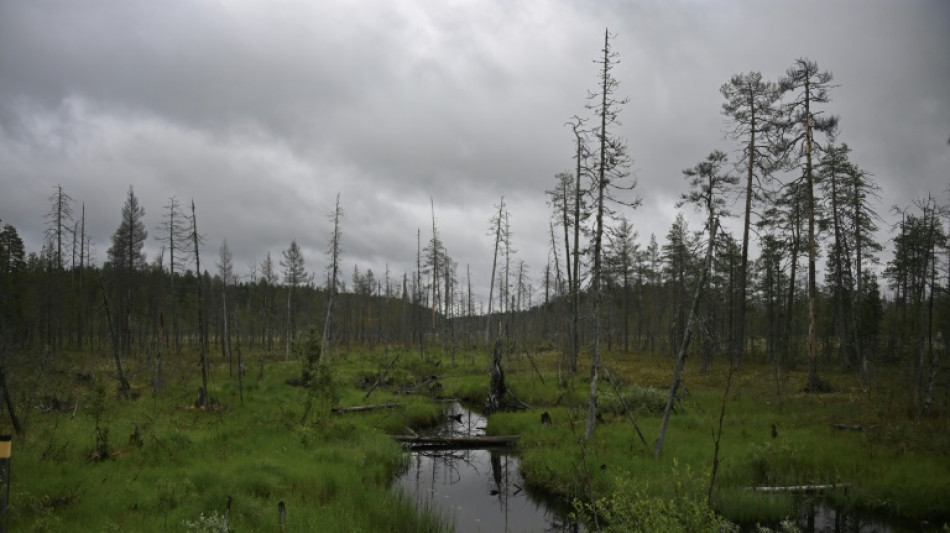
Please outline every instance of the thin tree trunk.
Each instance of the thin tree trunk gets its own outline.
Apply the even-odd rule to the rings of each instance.
[[[491,276],[490,283],[490,291],[488,301],[488,311],[486,316],[485,337],[485,345],[487,346],[490,340],[491,322],[494,289],[496,274],[498,252],[501,236],[502,213],[504,208],[504,197],[502,197],[499,205],[499,209],[497,221]]]
[[[810,90],[807,80],[805,87],[806,94],[805,101],[806,129],[806,172],[808,211],[808,293],[809,297],[808,380],[805,391],[814,392],[819,392],[821,388],[817,368],[817,343],[818,299],[816,275],[817,248],[815,222],[816,218],[812,156],[813,147],[812,142],[812,129],[810,109]]]
[[[609,34],[605,34],[604,61],[601,92],[600,113],[601,122],[599,139],[600,143],[597,191],[598,189],[592,280],[593,304],[593,349],[591,359],[591,368],[588,409],[585,432],[585,441],[592,438],[596,422],[598,373],[601,359],[600,347],[601,311],[601,276],[602,272],[601,257],[602,246],[605,191],[607,184],[606,168],[607,146],[606,128],[608,104]]]
[[[734,366],[741,367],[744,359],[747,294],[748,255],[749,248],[754,172],[754,165],[756,130],[756,120],[754,100],[754,96],[750,94],[749,107],[751,115],[750,120],[751,124],[748,157],[747,181],[746,185],[743,230],[742,252],[739,283],[740,295],[738,304],[737,335],[735,342]]]
[[[212,408],[211,402],[209,400],[210,393],[208,389],[209,368],[208,368],[206,336],[203,311],[202,286],[202,280],[200,266],[199,235],[197,230],[196,211],[194,200],[192,200],[191,207],[192,215],[191,219],[192,223],[192,238],[194,247],[195,261],[195,269],[197,281],[197,305],[198,333],[200,357],[200,362],[202,382],[202,393],[199,398],[205,411],[210,412]]]
[[[575,178],[573,244],[573,274],[571,292],[572,319],[571,330],[572,347],[571,366],[571,375],[576,374],[578,369],[579,345],[579,311],[580,273],[579,250],[580,220],[580,211],[582,156],[582,144],[580,135],[575,128],[575,133],[577,145],[576,150],[576,171]]]
[[[655,458],[659,458],[663,447],[665,434],[672,411],[678,389],[681,383],[681,377],[691,336],[699,305],[712,262],[713,250],[718,224],[718,220],[711,216],[709,221],[710,229],[710,238],[706,253],[704,265],[695,291],[686,329],[679,351],[674,371],[673,380],[655,446]]]
[[[120,397],[127,398],[130,391],[130,385],[124,375],[119,354],[119,346],[116,332],[117,326],[113,323],[109,302],[104,285],[100,276],[100,287],[102,291],[104,305],[109,326],[112,338],[114,363],[116,368],[118,383],[119,381],[118,393]]]

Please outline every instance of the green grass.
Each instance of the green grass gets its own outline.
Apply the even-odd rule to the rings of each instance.
[[[389,487],[393,479],[404,467],[404,452],[385,434],[438,419],[440,408],[424,397],[401,397],[405,409],[337,416],[322,411],[307,423],[302,422],[306,390],[286,385],[284,379],[300,374],[299,362],[268,361],[263,379],[248,375],[241,405],[235,380],[228,379],[226,364],[215,367],[212,394],[222,405],[216,413],[206,413],[192,408],[199,379],[189,354],[169,375],[191,370],[194,375],[169,385],[157,400],[142,383],[148,374],[144,362],[126,362],[140,396],[132,401],[116,400],[107,360],[95,361],[96,377],[111,389],[103,399],[100,427],[108,429],[110,459],[92,462],[88,457],[95,444],[94,386],[74,379],[71,373],[54,373],[35,394],[21,394],[20,411],[27,425],[27,434],[14,440],[9,527],[15,531],[181,531],[202,516],[223,515],[227,495],[233,498],[230,523],[235,531],[278,530],[278,501],[286,503],[288,531],[377,531],[381,523],[390,524],[393,531],[444,531],[451,528],[444,517],[433,511],[417,509],[417,504]],[[72,399],[66,411],[45,413],[26,407],[45,394]],[[341,360],[338,378],[344,385],[341,403],[359,403],[364,393],[344,384],[353,370]],[[377,390],[371,401],[395,401],[391,393]],[[128,443],[136,425],[144,442],[141,447]],[[67,355],[56,366],[67,366]],[[76,398],[81,403],[72,416]]]
[[[837,504],[884,512],[912,520],[942,523],[950,517],[950,437],[946,412],[920,422],[906,415],[911,399],[901,392],[907,384],[882,372],[869,393],[862,393],[857,375],[825,371],[823,376],[835,392],[824,394],[803,394],[805,372],[789,372],[784,378],[782,395],[776,392],[773,367],[748,364],[733,377],[732,391],[727,401],[720,455],[720,467],[712,502],[717,511],[738,522],[777,521],[793,512],[793,497],[752,492],[749,487],[841,483],[849,488],[828,493],[826,497]],[[522,467],[527,481],[537,488],[567,497],[584,496],[589,487],[596,498],[616,491],[618,475],[634,477],[643,493],[658,498],[675,498],[683,485],[676,471],[690,470],[692,483],[706,492],[713,459],[713,430],[717,427],[727,368],[715,368],[705,375],[688,363],[684,379],[686,390],[671,421],[661,459],[653,459],[653,445],[672,372],[672,361],[653,357],[609,355],[609,365],[619,375],[618,385],[648,443],[641,443],[613,388],[601,380],[599,408],[603,421],[581,451],[587,405],[587,371],[562,386],[558,386],[557,353],[534,355],[545,384],[525,359],[514,355],[506,361],[508,384],[514,395],[533,406],[529,411],[493,415],[488,429],[491,434],[521,434]],[[447,393],[467,398],[488,386],[484,375],[469,375],[446,380]],[[832,430],[832,424],[862,425],[862,432]],[[554,427],[540,425],[540,413],[548,411]],[[778,435],[772,438],[771,425],[776,424]]]
[[[306,390],[284,382],[301,374],[300,360],[267,359],[263,379],[257,379],[257,364],[249,365],[241,403],[236,380],[228,377],[227,365],[214,357],[212,394],[221,404],[214,414],[192,408],[200,379],[194,354],[166,357],[166,387],[157,399],[149,388],[152,364],[137,357],[124,362],[138,397],[132,401],[118,400],[109,358],[92,354],[60,354],[50,370],[25,363],[10,369],[11,388],[28,432],[14,439],[9,527],[15,531],[182,531],[203,517],[221,518],[227,495],[233,498],[231,525],[237,531],[277,531],[277,502],[286,502],[288,531],[378,531],[381,525],[395,531],[446,531],[452,526],[437,510],[422,509],[390,486],[405,464],[405,454],[387,435],[439,423],[443,407],[425,395],[400,393],[426,377],[439,376],[439,386],[426,391],[482,404],[488,389],[488,354],[461,352],[454,359],[431,346],[426,354],[378,348],[334,355],[329,362],[338,405],[399,402],[402,408],[334,416],[321,401],[305,419]],[[950,506],[950,435],[945,404],[935,417],[919,421],[907,415],[911,399],[900,372],[880,372],[870,392],[862,392],[856,375],[824,371],[834,393],[803,395],[804,372],[787,372],[779,395],[772,367],[748,363],[734,378],[725,416],[713,509],[737,522],[775,522],[793,511],[794,497],[750,491],[753,485],[847,484],[827,496],[837,503],[935,523],[947,522]],[[567,501],[609,500],[621,517],[643,505],[617,496],[625,494],[666,507],[687,497],[691,505],[704,505],[713,457],[713,442],[726,376],[721,364],[705,375],[688,363],[684,377],[685,390],[670,424],[662,457],[654,460],[652,448],[673,367],[669,358],[607,354],[618,388],[648,443],[640,441],[612,385],[601,379],[599,410],[602,418],[592,439],[582,445],[586,413],[588,369],[571,378],[559,368],[559,353],[545,352],[505,356],[503,363],[510,392],[532,408],[491,415],[488,431],[493,434],[519,434],[524,478],[534,488]],[[97,410],[112,453],[107,461],[91,461]],[[366,400],[366,389],[399,356],[386,379]],[[62,411],[44,412],[49,395],[61,400]],[[832,424],[861,425],[865,431],[833,431]],[[128,442],[137,425],[143,446]],[[548,412],[554,425],[541,425],[541,412]],[[97,396],[95,383],[103,384],[106,395]]]

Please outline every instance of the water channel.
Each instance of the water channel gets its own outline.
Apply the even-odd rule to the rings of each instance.
[[[454,520],[456,530],[460,533],[491,532],[545,532],[578,531],[567,517],[568,509],[529,492],[521,475],[518,456],[507,450],[476,450],[421,450],[411,452],[409,469],[398,480],[397,484],[420,504],[440,511]],[[447,421],[430,434],[444,436],[474,436],[485,435],[486,418],[453,402],[447,411]]]
[[[586,530],[569,519],[567,505],[528,491],[521,475],[518,456],[509,450],[468,449],[464,450],[419,450],[411,452],[409,467],[396,484],[419,504],[439,511],[454,520],[455,530],[461,533],[494,532],[575,532]],[[825,504],[819,499],[803,498],[797,503],[798,513],[793,520],[801,531],[808,533],[902,533],[912,531],[939,531],[935,526],[932,530],[917,524],[903,523],[892,518],[839,509]],[[487,420],[484,416],[453,402],[446,411],[446,422],[426,434],[441,436],[484,436]],[[753,523],[741,526],[741,531],[757,531]]]

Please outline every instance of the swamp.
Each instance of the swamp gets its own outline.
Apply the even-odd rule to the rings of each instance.
[[[825,374],[836,392],[819,394],[798,393],[808,376],[795,370],[784,375],[786,393],[776,393],[771,366],[750,364],[732,373],[719,448],[718,475],[710,491],[710,477],[727,369],[701,370],[699,363],[685,365],[685,392],[677,403],[662,457],[641,441],[631,419],[648,440],[657,435],[671,370],[669,358],[608,355],[615,379],[603,388],[595,435],[582,440],[586,392],[582,377],[559,383],[560,353],[511,353],[502,359],[509,394],[521,408],[479,416],[489,393],[489,354],[477,349],[450,355],[434,348],[424,355],[376,347],[341,353],[323,361],[321,379],[298,387],[306,357],[268,357],[243,377],[242,392],[223,359],[214,360],[211,393],[215,406],[209,413],[196,406],[194,356],[168,357],[164,364],[168,385],[157,394],[150,384],[155,360],[128,360],[131,395],[120,399],[107,356],[66,352],[54,362],[11,370],[11,384],[24,433],[13,438],[9,525],[14,531],[204,531],[223,526],[235,531],[378,531],[383,523],[391,531],[500,531],[492,520],[509,520],[507,531],[573,530],[575,520],[588,530],[718,530],[719,523],[777,525],[802,513],[801,494],[754,490],[758,487],[826,486],[817,504],[883,518],[888,529],[865,529],[877,519],[841,531],[940,531],[946,521],[950,476],[945,419],[907,419],[893,388],[863,393],[854,374]],[[445,450],[418,456],[389,435],[467,427],[476,434],[521,436],[514,447],[498,451]],[[484,470],[475,485],[449,496],[428,484],[433,478],[458,476],[463,463]],[[353,412],[333,408],[381,403],[385,408]],[[476,496],[492,502],[474,516],[459,511],[477,506]],[[526,526],[519,507],[532,507],[536,522]],[[473,411],[444,399],[466,401]],[[478,518],[486,528],[469,527]]]

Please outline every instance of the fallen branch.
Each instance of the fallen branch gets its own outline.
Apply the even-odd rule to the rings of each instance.
[[[372,386],[367,392],[363,399],[364,401],[367,400],[372,393],[383,381],[386,377],[390,371],[395,365],[399,359],[402,352],[398,352],[389,365]],[[385,350],[388,352],[388,349]]]
[[[816,484],[812,485],[784,486],[769,486],[751,487],[751,490],[758,492],[774,492],[797,493],[802,493],[807,494],[832,490],[843,488],[847,488],[848,484]]]
[[[864,426],[860,424],[851,425],[839,424],[832,424],[831,427],[833,430],[842,431],[849,431],[860,432],[864,430]]]
[[[410,448],[417,449],[431,449],[435,448],[448,449],[471,449],[490,448],[511,446],[517,443],[520,435],[480,436],[433,436],[411,435],[391,435],[393,439]]]
[[[399,408],[404,405],[401,403],[384,403],[382,404],[377,404],[357,406],[332,408],[332,413],[341,414],[370,411],[382,409],[388,409]]]

